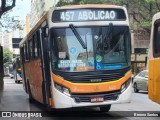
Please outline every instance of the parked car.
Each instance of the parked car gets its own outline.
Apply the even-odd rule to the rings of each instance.
[[[133,84],[134,92],[139,92],[139,90],[148,91],[148,70],[144,70],[142,71],[137,75],[135,76],[133,80]]]

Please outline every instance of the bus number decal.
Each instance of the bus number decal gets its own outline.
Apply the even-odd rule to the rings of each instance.
[[[74,16],[74,12],[62,12],[61,15],[61,19],[64,21],[68,21],[73,20]]]

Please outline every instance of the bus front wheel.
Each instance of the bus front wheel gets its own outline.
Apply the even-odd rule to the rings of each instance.
[[[108,105],[100,107],[100,111],[103,112],[109,112],[110,108],[111,108],[111,104]]]

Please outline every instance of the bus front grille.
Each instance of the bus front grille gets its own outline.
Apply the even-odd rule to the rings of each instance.
[[[98,97],[103,97],[104,99],[104,101],[115,100],[117,100],[120,94],[120,91],[115,91],[117,92],[111,92],[107,93],[99,94],[98,93],[94,95],[95,94],[73,94],[72,97],[75,101],[76,103],[85,102],[91,102],[91,98]]]
[[[88,75],[90,74],[86,75],[81,74],[83,75],[73,75],[65,79],[66,80],[71,81],[69,82],[80,83],[92,83],[103,82],[107,82],[119,79],[123,77],[124,75],[117,73],[114,73],[110,74],[100,74]]]
[[[128,67],[126,68],[114,70],[109,70],[93,71],[77,72],[66,72],[54,71],[55,74],[60,76],[61,77],[65,80],[73,83],[94,83],[105,82],[114,81],[119,79],[125,76],[126,72],[128,72],[130,69],[130,67]]]

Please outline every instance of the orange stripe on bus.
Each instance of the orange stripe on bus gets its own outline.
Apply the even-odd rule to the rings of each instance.
[[[129,71],[124,77],[118,80],[113,81],[109,82],[97,83],[72,83],[66,80],[65,80],[61,77],[54,74],[52,74],[53,80],[54,81],[61,85],[67,87],[65,88],[71,89],[69,90],[73,93],[91,93],[106,92],[111,91],[118,90],[120,89],[122,84],[131,77],[131,71]]]

